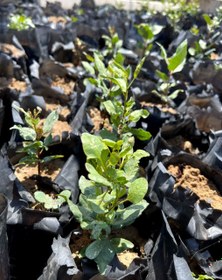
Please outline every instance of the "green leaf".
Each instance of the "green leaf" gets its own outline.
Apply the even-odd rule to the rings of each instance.
[[[93,85],[98,86],[98,81],[94,78],[90,77],[86,79],[89,83]]]
[[[112,245],[114,248],[115,253],[120,253],[126,250],[126,249],[130,249],[134,247],[134,244],[130,241],[123,238],[112,238],[110,241]]]
[[[26,156],[25,156],[20,159],[18,164],[27,164],[29,165],[37,163],[38,161],[37,155],[28,155]]]
[[[95,65],[97,69],[98,70],[100,75],[106,75],[106,68],[103,62],[100,58],[98,54],[94,53],[94,57]]]
[[[185,91],[182,89],[178,89],[174,91],[169,95],[170,100],[171,99],[173,99],[177,98],[178,94],[182,93]]]
[[[128,72],[122,65],[118,63],[114,60],[110,62],[108,66],[108,70],[113,74],[115,78],[120,77],[124,79],[126,82],[128,78]]]
[[[89,198],[94,197],[96,193],[95,192],[95,183],[89,180],[88,180],[83,176],[81,176],[79,180],[79,187],[82,193],[83,194]]]
[[[213,21],[208,14],[206,14],[206,13],[202,15],[204,19],[208,26],[212,26],[213,25]]]
[[[36,156],[37,158],[37,152],[40,150],[45,148],[43,142],[41,141],[35,141],[33,142],[29,141],[27,142],[23,142],[23,147],[22,151],[23,151],[29,154],[30,155],[32,154]]]
[[[158,34],[163,30],[164,26],[156,24],[154,25],[152,25],[151,28],[154,35],[157,35]]]
[[[119,52],[118,52],[115,57],[115,62],[117,62],[119,64],[123,64],[125,59],[124,55],[123,55]],[[127,73],[127,77],[129,77],[129,73]]]
[[[106,100],[108,101],[104,101],[103,104],[105,108],[109,115],[115,115],[116,113],[116,109],[113,102],[110,100]]]
[[[107,265],[109,265],[113,258],[115,254],[114,250],[113,249],[112,245],[109,240],[106,240],[106,243],[104,243],[104,247],[103,248],[99,254],[95,259],[97,266],[99,270],[102,275],[104,274],[107,268]]]
[[[140,149],[138,149],[133,153],[133,157],[138,163],[139,161],[139,160],[145,157],[148,157],[149,155],[149,153],[144,150]]]
[[[53,127],[58,120],[59,116],[58,112],[59,111],[55,110],[51,112],[47,117],[44,122],[43,129],[43,134],[46,135],[47,135],[47,134],[52,132]]]
[[[124,166],[124,170],[126,175],[127,180],[130,181],[135,178],[139,170],[139,163],[140,159],[146,157],[150,155],[146,152],[146,151],[138,149],[133,154],[125,164]]]
[[[88,175],[89,179],[97,183],[107,186],[111,187],[112,185],[106,178],[99,174],[95,168],[90,164],[88,163],[85,164],[87,170],[89,173]]]
[[[58,195],[59,200],[61,198],[62,198],[64,202],[68,200],[69,199],[71,195],[71,191],[67,190],[65,190],[61,191]]]
[[[26,141],[35,141],[37,136],[35,130],[31,128],[27,127],[23,127],[20,125],[15,125],[9,129],[16,129],[18,130],[21,137]]]
[[[98,199],[89,199],[88,197],[84,196],[82,196],[82,201],[81,201],[82,203],[84,199],[85,200],[85,204],[87,204],[87,207],[91,209],[93,213],[98,214],[104,214],[105,212],[102,206],[102,204],[98,203],[101,201]]]
[[[161,79],[165,82],[168,82],[169,80],[169,79],[168,75],[161,71],[157,70],[156,69],[156,73],[160,79]]]
[[[88,62],[86,61],[82,61],[82,64],[86,71],[88,71],[91,75],[95,75],[95,70],[92,65]]]
[[[111,132],[106,129],[102,129],[100,132],[100,136],[103,138],[103,142],[106,143],[104,144],[110,147],[113,147],[114,146],[116,141],[117,141],[117,135],[113,132]]]
[[[46,137],[45,136],[44,142],[44,144],[47,148],[51,143],[52,145],[53,139],[51,134],[50,134]]]
[[[105,244],[106,244],[106,240],[96,240],[93,242],[86,248],[85,253],[86,257],[92,260],[96,258],[100,253],[103,249]]]
[[[75,218],[81,223],[83,220],[83,215],[81,211],[80,212],[81,207],[79,207],[71,201],[72,200],[67,199],[67,202],[70,209]]]
[[[81,137],[82,142],[83,146],[84,153],[86,154],[88,160],[89,159],[98,159],[102,160],[102,152],[105,151],[108,153],[108,149],[106,145],[103,142],[101,137],[96,136],[89,133],[83,133]]]
[[[146,58],[146,55],[145,58],[144,56],[136,67],[135,72],[134,70],[133,76],[134,80],[137,78],[141,70]]]
[[[127,199],[131,202],[135,204],[139,202],[143,199],[147,192],[148,188],[148,183],[146,179],[144,178],[137,178],[137,179],[127,185],[129,187]]]
[[[145,23],[140,23],[142,24],[136,25],[136,28],[139,34],[144,40],[149,41],[153,39],[154,37],[154,35],[152,30],[149,25]]]
[[[139,202],[139,203],[131,205],[123,209],[119,210],[116,211],[116,217],[113,223],[113,228],[121,228],[128,225],[132,224],[142,213],[146,208],[148,205],[148,203],[144,200],[143,200]]]
[[[34,198],[39,202],[41,203],[45,203],[46,199],[46,196],[44,192],[40,191],[36,191],[34,194]]]
[[[130,136],[132,137],[126,137],[122,140],[125,140],[123,141],[121,151],[119,152],[119,156],[122,157],[123,157],[130,154],[131,151],[133,151],[133,146],[135,142],[135,141],[134,137]]]
[[[119,86],[123,93],[126,93],[127,91],[127,81],[123,78],[114,78],[107,76],[102,76],[102,78],[109,80],[115,84]]]
[[[111,232],[111,228],[110,227],[106,222],[102,221],[99,221],[95,220],[97,221],[92,221],[89,226],[88,229],[91,229],[91,235],[93,239],[98,239],[103,235],[104,237],[104,235],[108,236]]]
[[[162,57],[165,61],[167,65],[169,64],[167,54],[165,49],[161,44],[157,43],[158,47],[159,46],[161,50],[161,55]]]
[[[52,156],[47,156],[42,159],[41,158],[41,162],[46,162],[44,163],[49,162],[56,159],[63,158],[63,155],[50,155]]]
[[[168,68],[171,73],[173,73],[180,72],[183,68],[186,62],[187,50],[187,40],[184,40],[177,48],[175,53],[172,57],[168,58]]]
[[[129,120],[133,122],[137,122],[141,119],[139,118],[147,118],[149,116],[149,112],[147,110],[143,109],[137,109],[139,110],[135,110],[131,112],[129,116]]]
[[[109,160],[110,164],[114,166],[117,165],[118,161],[119,163],[120,158],[118,153],[116,152],[112,152],[110,155],[110,159]]]
[[[129,132],[130,132],[138,139],[142,141],[150,140],[149,139],[153,136],[150,133],[150,132],[143,130],[145,129],[140,128],[136,129],[138,128],[129,128]]]
[[[65,199],[62,199],[54,198],[49,195],[44,193],[45,192],[40,191],[36,191],[34,194],[35,199],[39,202],[44,204],[45,209],[58,209],[60,207],[63,202],[65,202]]]

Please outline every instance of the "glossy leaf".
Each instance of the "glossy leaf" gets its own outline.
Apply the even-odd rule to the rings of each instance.
[[[168,68],[171,73],[173,73],[180,72],[183,68],[186,62],[187,50],[187,40],[184,40],[177,48],[175,53],[172,57],[168,58]]]

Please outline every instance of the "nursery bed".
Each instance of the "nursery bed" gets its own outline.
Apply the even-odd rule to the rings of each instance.
[[[221,68],[221,14],[205,15],[191,5],[176,16],[171,9],[166,13],[151,12],[146,9],[126,11],[107,4],[96,6],[91,0],[81,6],[76,5],[71,9],[63,9],[59,3],[48,3],[44,8],[35,1],[30,3],[5,0],[0,5],[0,171],[0,280],[94,280],[98,279],[117,280],[167,280],[222,279],[221,240],[222,234],[221,189],[222,175],[222,105]],[[122,252],[116,252],[108,263],[102,275],[93,257],[82,257],[85,242],[93,244],[89,230],[82,229],[78,217],[73,214],[71,205],[85,204],[81,195],[86,194],[94,195],[92,190],[96,185],[95,173],[91,169],[101,151],[101,159],[108,157],[108,151],[113,151],[109,164],[118,168],[118,172],[106,175],[109,180],[99,177],[100,186],[105,194],[115,175],[126,189],[120,200],[124,209],[139,202],[147,206],[143,209],[140,203],[134,208],[130,216],[132,220],[126,215],[121,229],[113,229],[110,239],[118,237],[130,240],[135,246]],[[24,112],[31,112],[37,108],[42,125],[52,111],[58,110],[58,118],[53,127],[49,147],[40,155],[45,156],[60,155],[59,159],[41,165],[41,175],[36,164],[21,165],[17,163],[25,154],[18,151],[25,145],[22,136],[13,125],[27,126]],[[9,26],[9,15],[22,13],[32,20],[33,25],[18,31]],[[41,191],[56,200],[61,192],[69,190],[70,198],[50,207],[36,199],[35,191]],[[140,159],[121,169],[128,157],[120,162],[121,156],[132,152],[130,144]],[[124,87],[125,74],[128,80],[136,78],[123,95],[118,94]],[[186,54],[177,66],[169,64],[177,53],[182,56]],[[127,201],[134,178],[139,179],[140,186],[134,186],[132,198]],[[120,118],[115,114],[123,103],[124,109]],[[126,151],[117,149],[126,138]],[[109,167],[102,164],[96,168],[101,172]],[[91,212],[100,210],[92,203]],[[141,23],[145,26],[143,32],[137,28]],[[112,78],[107,76],[113,66]],[[85,140],[86,135],[96,136]],[[114,90],[107,94],[107,88]],[[97,201],[95,196],[90,203]],[[148,191],[145,185],[148,180]],[[138,172],[134,171],[138,164]],[[102,233],[108,230],[104,227]],[[120,209],[115,205],[114,210]]]

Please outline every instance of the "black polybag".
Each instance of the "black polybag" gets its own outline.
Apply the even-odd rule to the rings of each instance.
[[[203,202],[197,203],[198,199],[197,195],[181,187],[174,190],[173,186],[175,182],[174,178],[167,172],[166,165],[173,164],[185,163],[200,169],[202,174],[214,182],[217,187],[219,192],[221,193],[221,187],[220,183],[222,179],[220,172],[217,170],[204,163],[195,156],[183,153],[172,157],[165,162],[166,166],[161,163],[159,162],[152,178],[149,183],[149,198],[160,207],[161,207],[166,215],[176,220],[182,227],[188,231],[190,235],[199,240],[208,240],[216,238],[222,234],[222,227],[221,223],[222,219],[221,215],[221,211],[211,208],[209,204]]]
[[[8,246],[7,228],[6,224],[7,218],[7,203],[8,205],[7,199],[4,195],[0,193],[0,279],[3,280],[8,280],[9,278],[9,265]]]
[[[172,231],[164,213],[162,211],[162,226],[158,237],[154,243],[154,247],[150,250],[149,246],[145,247],[145,251],[150,260],[148,262],[148,273],[145,280],[153,279],[151,280],[192,280],[193,278],[190,269],[186,260],[186,255],[182,248],[178,243]],[[149,250],[146,249],[149,248]]]

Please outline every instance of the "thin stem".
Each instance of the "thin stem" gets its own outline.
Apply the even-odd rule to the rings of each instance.
[[[123,111],[120,123],[118,129],[118,134],[120,135],[120,139],[121,138],[123,126],[124,128],[126,121],[126,108],[127,108],[126,104],[128,100],[128,91],[127,91],[122,95],[124,96]]]
[[[38,175],[41,176],[41,162],[40,158],[42,151],[43,150],[38,150],[37,153],[37,161]]]
[[[41,176],[41,165],[39,160],[37,163],[38,173],[38,175]]]

